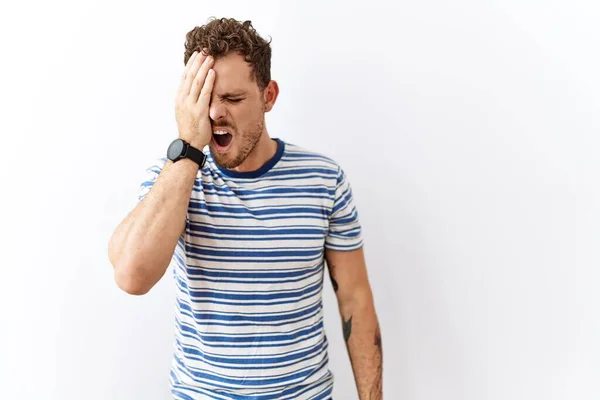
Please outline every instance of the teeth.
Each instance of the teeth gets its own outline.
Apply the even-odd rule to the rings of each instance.
[[[220,130],[218,131],[217,131],[212,132],[216,135],[223,135],[228,133],[228,132]]]

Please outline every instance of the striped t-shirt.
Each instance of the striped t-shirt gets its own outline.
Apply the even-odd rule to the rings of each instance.
[[[328,343],[323,324],[322,293],[324,274],[324,248],[348,252],[362,247],[361,228],[349,183],[339,165],[331,159],[275,138],[278,144],[276,155],[257,171],[243,173],[226,170],[216,165],[209,151],[206,164],[197,174],[189,204],[185,232],[179,240],[172,261],[176,286],[175,344],[170,376],[171,392],[176,399],[331,399],[334,375],[328,368]],[[147,177],[140,187],[139,200],[149,191],[167,159],[163,158],[147,170]]]

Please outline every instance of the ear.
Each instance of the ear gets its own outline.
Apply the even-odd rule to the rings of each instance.
[[[265,88],[263,92],[263,97],[265,104],[265,112],[269,112],[273,107],[277,99],[279,92],[279,88],[277,82],[272,79]]]

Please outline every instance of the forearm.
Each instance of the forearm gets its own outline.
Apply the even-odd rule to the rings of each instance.
[[[383,364],[382,343],[378,320],[370,291],[367,287],[354,293],[350,300],[340,301],[340,312],[342,317],[343,331],[347,349],[350,359],[360,400],[382,400],[382,368]]]
[[[163,276],[169,264],[180,236],[185,228],[185,222],[191,194],[198,168],[198,166],[193,160],[183,159],[175,163],[168,160],[150,191],[119,225],[111,238],[109,245],[109,257],[115,271],[115,279],[120,288],[131,294],[143,294],[149,291]]]

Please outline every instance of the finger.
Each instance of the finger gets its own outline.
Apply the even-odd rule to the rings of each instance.
[[[188,60],[185,67],[183,72],[183,76],[185,76],[187,71],[189,70],[195,59],[198,56],[199,52],[195,50]]]
[[[179,85],[177,91],[178,96],[183,86],[189,70],[194,61],[198,54],[198,51],[195,51],[190,57],[187,62],[182,74]]]
[[[207,57],[200,68],[193,82],[190,92],[189,97],[192,102],[197,102],[201,90],[204,84],[208,71],[212,67],[213,61],[213,57]]]
[[[205,80],[198,100],[198,104],[201,109],[208,109],[210,103],[212,91],[213,91],[216,74],[214,70],[210,69],[208,72]]]
[[[190,57],[187,62],[182,74],[176,93],[176,101],[182,101],[184,97],[182,94],[183,86],[184,88],[186,78],[189,72],[190,67],[192,66],[195,60],[199,53],[198,51],[195,51]]]
[[[188,96],[192,83],[195,78],[200,67],[207,56],[203,54],[198,54],[194,60],[186,74],[186,76],[181,90],[181,94],[184,98]]]

